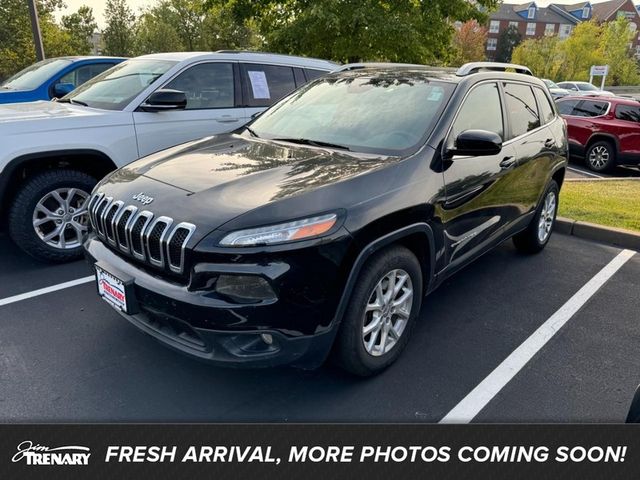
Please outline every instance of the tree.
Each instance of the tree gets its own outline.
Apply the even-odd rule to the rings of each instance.
[[[519,44],[514,50],[512,56],[513,63],[527,65],[532,71],[538,77],[551,79],[557,81],[564,79],[564,70],[563,63],[564,55],[561,46],[561,42],[557,36],[546,36],[539,39],[532,39],[526,40]]]
[[[79,7],[78,11],[72,14],[63,16],[61,22],[63,29],[69,34],[73,49],[76,54],[86,55],[91,52],[91,38],[93,34],[97,29],[97,25],[93,16],[93,10],[89,7],[84,5]]]
[[[512,53],[515,47],[521,44],[522,38],[516,26],[511,25],[500,34],[497,42],[496,55],[495,60],[499,62],[510,62],[512,57]]]
[[[481,25],[474,19],[464,23],[457,29],[453,36],[452,46],[454,50],[452,64],[458,66],[469,62],[480,61],[485,58],[485,46],[487,39],[487,29]]]
[[[594,21],[580,23],[575,28],[569,37],[561,42],[562,58],[563,69],[561,74],[567,79],[586,81],[589,80],[589,70],[592,65],[602,65],[604,60],[601,53],[600,47],[602,31],[602,27]]]
[[[106,27],[103,33],[104,53],[108,55],[123,56],[131,56],[134,48],[135,34],[134,28],[136,19],[134,14],[127,4],[126,0],[107,0],[105,8],[105,15]]]
[[[607,77],[607,84],[612,85],[637,85],[640,81],[637,62],[633,59],[630,46],[636,33],[630,27],[630,22],[624,17],[618,17],[615,21],[609,22],[604,26],[601,38],[600,47],[600,52],[605,63],[609,65],[609,73]]]
[[[450,42],[454,30],[452,25],[453,21],[486,20],[485,9],[497,7],[497,0],[394,0],[325,0],[321,2],[309,0],[207,0],[209,6],[228,6],[240,24],[248,20],[254,20],[269,50],[285,53],[313,56],[345,62],[354,62],[364,60],[378,60],[425,63],[440,62],[450,55]]]
[[[28,8],[26,0],[0,0],[0,17],[2,24],[0,31],[0,79],[6,78],[36,61]],[[38,11],[45,53],[49,57],[74,54],[69,35],[56,24],[53,16],[54,12],[63,6],[62,0],[37,0],[36,4]]]

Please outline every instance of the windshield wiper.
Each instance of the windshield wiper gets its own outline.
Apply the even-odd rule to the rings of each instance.
[[[246,126],[245,128],[252,136],[256,138],[260,138],[258,134],[256,134],[254,130],[250,127]]]
[[[283,141],[287,142],[320,147],[325,147],[344,150],[350,151],[349,147],[343,145],[327,142],[321,141],[302,138],[275,138],[271,140],[278,141]]]

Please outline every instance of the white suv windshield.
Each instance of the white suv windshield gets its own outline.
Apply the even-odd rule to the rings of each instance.
[[[292,140],[303,143],[341,146],[356,151],[394,155],[406,153],[423,142],[433,128],[454,88],[453,84],[435,81],[426,72],[406,70],[376,72],[364,71],[325,77],[298,91],[261,115],[249,128],[256,136],[272,139]]]
[[[599,89],[598,88],[589,83],[577,83],[578,89],[582,91],[596,91]]]
[[[91,107],[112,110],[121,110],[145,89],[172,67],[176,62],[161,60],[139,59],[132,59],[119,64],[82,85],[61,100],[73,103],[77,103]]]
[[[0,85],[1,88],[12,90],[32,90],[38,87],[48,79],[73,62],[68,59],[49,59],[41,61],[22,70],[11,77]]]

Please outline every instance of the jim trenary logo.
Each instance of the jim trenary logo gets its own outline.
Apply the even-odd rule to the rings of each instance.
[[[12,458],[12,463],[23,461],[28,465],[88,465],[89,458],[91,454],[89,447],[79,446],[61,446],[53,448],[46,446],[35,444],[31,441],[27,440],[19,444],[17,448],[17,452]]]

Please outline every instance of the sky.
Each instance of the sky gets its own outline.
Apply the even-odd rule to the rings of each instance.
[[[62,15],[75,12],[80,6],[85,5],[90,6],[93,10],[94,16],[98,25],[99,29],[103,29],[105,25],[104,22],[104,8],[107,0],[64,0],[67,6],[66,10],[61,11],[57,13],[56,17],[59,21]],[[128,0],[127,2],[132,9],[136,14],[144,7],[154,4],[156,0]],[[550,3],[570,4],[578,2],[580,0],[535,0],[537,5],[542,7],[546,6]],[[508,3],[528,3],[529,0],[509,0]],[[599,0],[592,0],[592,3],[599,3]],[[639,0],[633,3],[640,3]]]

